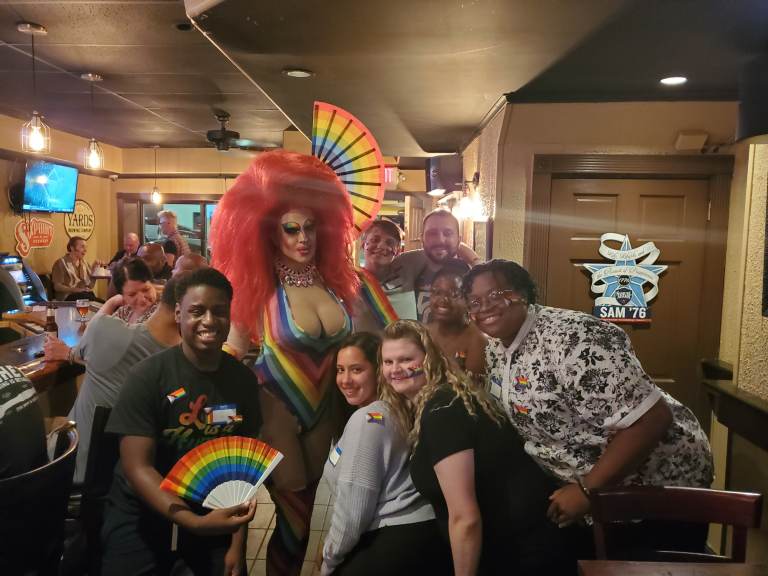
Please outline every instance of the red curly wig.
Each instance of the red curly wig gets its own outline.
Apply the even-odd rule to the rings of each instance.
[[[308,208],[314,213],[317,225],[317,242],[315,262],[325,285],[349,306],[358,293],[359,279],[354,270],[349,248],[352,241],[353,220],[350,199],[342,183],[331,169],[316,157],[279,150],[260,154],[238,178],[216,207],[211,227],[212,265],[227,276],[234,288],[232,322],[248,329],[252,339],[260,338],[262,314],[276,288],[274,266],[279,250],[275,241],[281,216],[292,208]]]

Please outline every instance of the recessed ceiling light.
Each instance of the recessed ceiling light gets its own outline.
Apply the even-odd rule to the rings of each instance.
[[[431,190],[427,192],[427,194],[433,197],[439,197],[445,194],[446,190],[441,188],[437,188]]]
[[[95,73],[85,72],[87,73],[82,73],[80,76],[83,80],[91,82],[100,82],[103,80],[102,76],[96,73]]]
[[[30,35],[38,35],[42,36],[47,34],[47,29],[43,26],[39,24],[25,21],[17,22],[16,28],[19,32]]]
[[[191,23],[187,21],[183,21],[174,25],[175,28],[179,31],[186,32],[191,31],[193,27]]]
[[[305,69],[295,68],[286,68],[282,70],[282,74],[289,77],[294,78],[308,78],[314,76],[315,74],[313,71]]]
[[[682,76],[671,76],[660,79],[660,83],[667,86],[675,86],[684,84],[687,82],[687,78]]]

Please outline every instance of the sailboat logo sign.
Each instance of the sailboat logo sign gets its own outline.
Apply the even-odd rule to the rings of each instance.
[[[604,233],[600,239],[601,243],[598,252],[611,263],[582,264],[592,274],[591,283],[591,291],[599,295],[595,300],[592,314],[606,321],[621,323],[649,323],[651,319],[651,312],[648,305],[658,294],[659,275],[669,267],[655,264],[661,253],[653,242],[648,242],[636,248],[632,248],[628,235],[613,233]],[[620,248],[612,248],[608,242],[619,242]]]

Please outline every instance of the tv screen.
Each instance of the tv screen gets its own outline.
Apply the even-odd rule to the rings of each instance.
[[[22,210],[28,211],[49,212],[73,212],[75,203],[78,177],[78,172],[76,168],[54,163],[41,161],[27,163]]]

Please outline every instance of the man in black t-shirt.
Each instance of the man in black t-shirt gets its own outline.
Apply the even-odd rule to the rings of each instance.
[[[261,422],[256,390],[257,382],[252,372],[221,349],[229,331],[232,287],[224,276],[212,268],[198,270],[182,278],[176,286],[176,318],[182,338],[181,345],[166,350],[139,363],[130,373],[111,416],[107,430],[121,435],[120,450],[121,461],[117,468],[106,511],[103,532],[104,548],[103,573],[113,575],[146,573],[168,574],[179,555],[196,575],[245,574],[244,558],[247,527],[255,512],[255,502],[210,512],[159,489],[162,479],[182,456],[197,445],[219,436],[234,435],[257,437]],[[178,538],[172,538],[172,524],[178,525]]]

